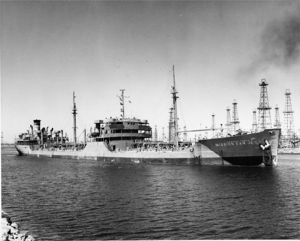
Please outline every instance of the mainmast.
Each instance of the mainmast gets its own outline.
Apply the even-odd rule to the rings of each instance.
[[[169,117],[169,133],[168,140],[170,143],[174,141],[174,120],[173,111],[173,107],[170,108]]]
[[[121,93],[121,96],[118,96],[120,100],[121,110],[121,118],[124,119],[125,117],[125,97],[127,98],[130,96],[124,96],[125,89],[120,89]]]
[[[73,90],[73,112],[72,110],[73,118],[73,125],[74,133],[73,131],[74,137],[74,145],[76,148],[77,142],[76,131],[77,127],[76,124],[76,120],[77,110],[75,100],[75,93]]]
[[[172,93],[171,91],[173,101],[173,105],[174,121],[174,129],[175,127],[174,143],[177,148],[178,146],[178,126],[177,109],[177,98],[178,98],[176,89],[175,80],[175,68],[173,64],[173,80]]]

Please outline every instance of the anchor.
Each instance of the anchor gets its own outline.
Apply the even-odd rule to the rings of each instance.
[[[263,149],[263,162],[265,166],[271,166],[275,165],[276,167],[277,163],[277,156],[272,156],[271,146],[267,139],[264,140],[265,144],[264,145],[262,144],[259,145],[261,149],[262,151]]]

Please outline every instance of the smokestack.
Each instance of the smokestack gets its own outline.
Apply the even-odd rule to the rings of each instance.
[[[38,132],[40,131],[41,122],[42,121],[37,119],[33,121],[34,127],[37,133]]]

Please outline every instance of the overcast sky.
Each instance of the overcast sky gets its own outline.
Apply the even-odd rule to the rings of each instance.
[[[267,78],[272,120],[274,122],[274,108],[277,103],[280,109],[281,120],[283,123],[284,93],[287,88],[291,90],[295,124],[297,131],[300,126],[300,1],[289,1],[109,1],[0,1],[1,21],[1,129],[4,135],[4,141],[12,141],[19,133],[27,130],[33,119],[37,118],[42,120],[42,125],[64,130],[72,137],[72,91],[76,92],[77,98],[79,134],[85,128],[89,129],[95,120],[121,115],[118,97],[119,89],[124,88],[132,103],[126,105],[126,116],[148,119],[152,126],[157,125],[159,134],[164,126],[166,134],[171,102],[172,65],[175,65],[176,82],[179,95],[178,103],[179,127],[186,125],[189,130],[211,125],[211,114],[215,113],[217,125],[226,121],[226,107],[231,106],[234,98],[238,103],[238,112],[242,129],[251,129],[253,109],[258,107],[259,99],[259,83],[262,78]]]

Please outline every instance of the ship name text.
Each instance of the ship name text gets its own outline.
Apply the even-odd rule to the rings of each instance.
[[[216,143],[215,144],[216,147],[222,147],[233,146],[250,145],[257,145],[259,144],[255,138],[248,140],[244,140],[228,141]]]

